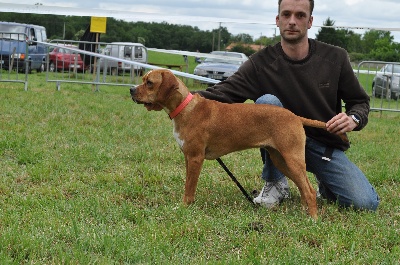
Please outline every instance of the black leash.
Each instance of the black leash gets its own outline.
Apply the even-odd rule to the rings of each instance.
[[[235,177],[226,166],[221,159],[222,158],[218,158],[216,159],[218,162],[230,177],[236,184],[239,188],[248,201],[254,206],[256,204],[253,202],[253,198],[251,197],[250,196],[238,181]]]

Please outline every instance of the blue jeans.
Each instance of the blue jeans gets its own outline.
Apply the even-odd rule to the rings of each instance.
[[[337,202],[340,206],[347,207],[352,207],[355,209],[362,209],[375,211],[379,203],[379,198],[376,192],[363,173],[355,164],[350,161],[342,150],[334,148],[330,161],[322,159],[328,147],[317,141],[307,137],[306,142],[305,151],[306,167],[307,171],[315,174],[319,183],[319,191],[321,196],[331,201]],[[261,149],[261,154],[263,159],[264,165],[262,173],[262,177],[265,181],[272,182],[279,180],[285,176],[273,165],[268,153],[265,149]],[[278,98],[272,95],[267,94],[257,99],[256,104],[269,104],[283,107]]]

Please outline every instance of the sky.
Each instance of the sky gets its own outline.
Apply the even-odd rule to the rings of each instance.
[[[175,24],[195,26],[202,30],[210,30],[217,29],[220,25],[227,28],[230,33],[236,35],[242,33],[248,34],[256,39],[262,36],[271,37],[275,34],[279,34],[279,30],[275,24],[275,18],[277,14],[278,6],[277,0],[145,0],[84,0],[19,0],[17,5],[10,0],[0,0],[0,11],[6,12],[43,13],[98,16],[110,16],[128,21],[163,22]],[[313,38],[328,17],[335,22],[335,26],[366,28],[362,29],[349,28],[357,33],[362,34],[371,28],[386,29],[398,29],[391,31],[394,41],[400,43],[400,0],[315,0],[313,27],[309,31],[309,37]],[[33,3],[41,5],[35,7]]]

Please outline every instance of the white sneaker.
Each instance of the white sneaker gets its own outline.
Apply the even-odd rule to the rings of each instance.
[[[267,182],[260,193],[257,197],[253,199],[254,204],[259,204],[267,208],[271,208],[277,205],[283,201],[285,199],[289,198],[290,196],[289,190],[289,186],[286,178],[285,177],[281,179],[281,180],[273,182]]]
[[[321,198],[322,195],[321,194],[319,190],[319,184],[320,184],[318,179],[316,175],[314,174],[313,174],[315,178],[317,185],[316,194],[316,198]]]

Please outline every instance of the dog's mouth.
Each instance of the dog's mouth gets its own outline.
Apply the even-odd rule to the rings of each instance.
[[[162,108],[159,104],[148,102],[141,101],[136,99],[133,97],[132,96],[133,101],[138,104],[143,104],[145,108],[149,111],[153,110],[158,111],[162,109]]]
[[[132,100],[136,103],[138,104],[142,104],[147,108],[152,108],[150,107],[154,104],[153,103],[141,101],[134,98],[136,97],[132,96]]]
[[[148,102],[137,99],[136,91],[136,87],[132,87],[130,90],[131,97],[134,102],[138,104],[143,104],[146,108],[149,111],[153,110],[158,111],[162,110],[162,106],[156,103]]]
[[[145,106],[148,111],[153,110],[155,106],[155,104],[147,102],[142,102],[144,103],[140,103],[143,104]]]

